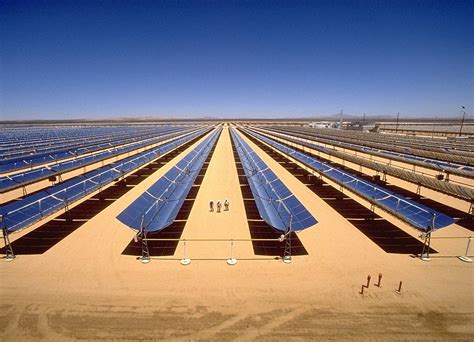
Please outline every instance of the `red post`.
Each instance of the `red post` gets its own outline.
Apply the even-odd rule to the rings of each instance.
[[[402,283],[402,281],[400,281],[398,289],[396,292],[399,293],[401,293]]]
[[[373,285],[376,285],[374,286],[381,287],[381,283],[382,275],[380,272],[378,275],[378,283]]]
[[[371,277],[369,274],[367,277],[367,283],[366,287],[368,288],[370,284]]]

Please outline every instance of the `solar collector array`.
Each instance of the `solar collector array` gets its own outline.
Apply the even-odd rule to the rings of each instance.
[[[144,136],[136,136],[129,138],[122,138],[108,139],[107,142],[99,143],[83,142],[70,146],[64,147],[60,149],[52,149],[51,151],[38,153],[26,156],[28,157],[23,156],[11,159],[0,160],[0,173],[9,172],[27,167],[48,163],[63,159],[70,158],[117,146],[156,136],[156,134],[162,134],[172,129],[170,128],[162,128],[152,133],[150,133]]]
[[[67,146],[73,146],[79,143],[90,142],[97,144],[101,142],[119,138],[125,138],[133,136],[138,136],[161,131],[163,127],[145,127],[141,129],[133,129],[129,127],[92,127],[90,128],[69,128],[65,129],[49,128],[43,135],[38,138],[30,139],[31,129],[25,128],[26,137],[22,139],[14,135],[10,137],[11,141],[6,141],[0,142],[0,159],[9,159],[23,155],[28,155],[32,153],[48,152],[52,151],[56,148],[63,148]],[[57,133],[57,131],[63,132],[61,137],[55,137],[48,133]],[[1,137],[5,137],[8,133],[2,132]]]
[[[390,159],[418,165],[424,167],[436,170],[442,172],[446,171],[457,175],[469,178],[474,178],[474,168],[466,165],[442,161],[413,155],[409,154],[373,148],[353,143],[343,142],[333,139],[317,137],[312,135],[298,133],[292,130],[276,129],[271,129],[274,131],[282,132],[305,139],[309,139],[315,141],[326,144],[336,145],[341,147]]]
[[[356,140],[362,140],[365,142],[381,143],[390,146],[396,146],[400,148],[405,148],[409,151],[415,150],[418,151],[422,150],[441,153],[449,152],[449,153],[467,156],[471,156],[474,151],[474,142],[464,139],[463,138],[462,142],[454,140],[442,140],[424,137],[415,137],[403,135],[383,134],[372,132],[362,132],[350,130],[332,130],[328,133],[327,129],[314,128],[308,128],[304,127],[299,129],[303,131],[314,132],[318,134],[326,134],[330,133],[331,136],[341,138],[346,138]]]
[[[373,133],[356,134],[352,133],[347,134],[348,131],[329,129],[286,128],[286,130],[299,133],[304,133],[319,138],[329,139],[349,143],[353,143],[380,150],[398,152],[403,154],[417,156],[417,157],[440,160],[451,163],[456,163],[469,166],[474,165],[474,153],[467,151],[462,151],[453,149],[433,148],[429,148],[423,149],[423,146],[415,148],[408,143],[400,145],[396,142],[388,143],[390,136],[379,134],[377,138]]]
[[[155,144],[168,139],[171,139],[183,134],[189,133],[192,129],[163,132],[162,136],[153,138],[122,146],[117,147],[82,157],[77,158],[32,170],[2,177],[0,177],[0,193],[4,192],[53,176],[66,172],[106,159],[135,150]]]
[[[209,136],[183,158],[124,210],[117,217],[117,219],[132,229],[147,232],[152,232],[159,231],[166,228],[174,221],[180,210],[182,205],[202,167],[209,154],[216,142],[223,128],[218,128],[212,132]]]
[[[414,173],[413,171],[408,171],[372,161],[350,154],[298,139],[291,136],[281,134],[271,130],[254,129],[260,132],[292,142],[300,145],[305,146],[323,153],[340,158],[344,160],[382,172],[419,185],[465,200],[470,201],[474,200],[474,190],[471,188],[444,181]]]
[[[374,183],[367,181],[348,172],[334,167],[327,163],[318,160],[304,153],[297,151],[274,140],[253,131],[244,128],[243,131],[288,155],[307,166],[319,172],[336,183],[341,185],[403,220],[419,230],[426,231],[438,229],[448,226],[455,222],[454,219],[433,209],[406,198],[382,187]]]
[[[317,223],[317,221],[308,211],[304,206],[291,192],[266,164],[236,132],[234,128],[231,128],[231,136],[234,141],[238,153],[260,215],[265,222],[279,231],[286,232],[290,230],[297,231],[305,229]]]
[[[65,207],[69,204],[83,197],[92,192],[100,189],[113,181],[147,163],[155,159],[160,155],[168,152],[176,147],[205,133],[209,129],[203,128],[195,132],[186,136],[132,156],[111,164],[86,173],[82,175],[22,198],[21,200],[14,201],[0,207],[0,213],[3,217],[3,223],[9,232],[17,231],[25,228],[35,222]]]

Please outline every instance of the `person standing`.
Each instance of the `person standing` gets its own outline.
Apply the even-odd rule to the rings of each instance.
[[[221,211],[222,204],[220,200],[218,200],[217,203],[217,212],[220,213]]]
[[[229,211],[229,203],[228,199],[225,199],[224,204],[224,209],[225,211]]]
[[[213,212],[214,210],[214,202],[211,200],[209,204],[210,206],[210,212]]]

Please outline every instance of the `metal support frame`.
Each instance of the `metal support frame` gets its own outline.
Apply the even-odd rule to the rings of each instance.
[[[421,184],[419,183],[417,183],[416,195],[419,197],[421,196]]]
[[[104,201],[105,197],[104,199],[103,190],[103,185],[101,182],[99,185],[98,193],[99,199],[100,201]]]
[[[291,229],[289,229],[285,237],[285,246],[283,260],[284,263],[291,263],[292,261],[292,244]]]
[[[65,207],[64,205],[65,213],[66,214],[68,214],[67,219],[68,222],[72,221],[72,218],[70,210],[69,205],[67,198],[64,199]]]
[[[5,227],[6,226],[2,227],[3,236],[5,249],[5,260],[10,261],[14,260],[16,257],[14,253],[13,249],[10,242],[7,228]]]
[[[430,259],[429,253],[430,249],[431,238],[431,234],[435,226],[435,224],[436,214],[433,214],[431,222],[432,223],[428,226],[426,231],[422,233],[421,237],[424,238],[424,241],[421,256],[420,254],[420,259],[424,261],[429,261]]]
[[[426,232],[422,233],[422,238],[424,238],[423,246],[422,251],[420,257],[420,259],[424,261],[428,261],[431,259],[429,253],[430,249],[431,237],[432,230],[431,229]]]
[[[146,235],[147,234],[144,228],[145,228],[143,224],[144,222],[144,215],[142,215],[141,226],[140,230],[137,237],[141,240],[142,255],[138,258],[140,259],[142,263],[148,263],[151,261],[149,253],[148,245]]]
[[[450,177],[450,173],[446,171],[445,182],[449,182],[450,180],[449,175]]]
[[[370,210],[372,213],[372,218],[371,216],[370,220],[375,221],[375,198],[372,198],[372,201],[370,201]]]

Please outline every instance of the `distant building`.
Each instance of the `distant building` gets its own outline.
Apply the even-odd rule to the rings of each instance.
[[[355,122],[351,122],[347,123],[346,129],[348,130],[352,130],[366,132],[373,131],[376,129],[376,125],[375,122],[361,121],[353,121]]]
[[[339,123],[337,122],[324,121],[320,121],[318,122],[311,122],[305,125],[306,127],[319,128],[339,128]]]

